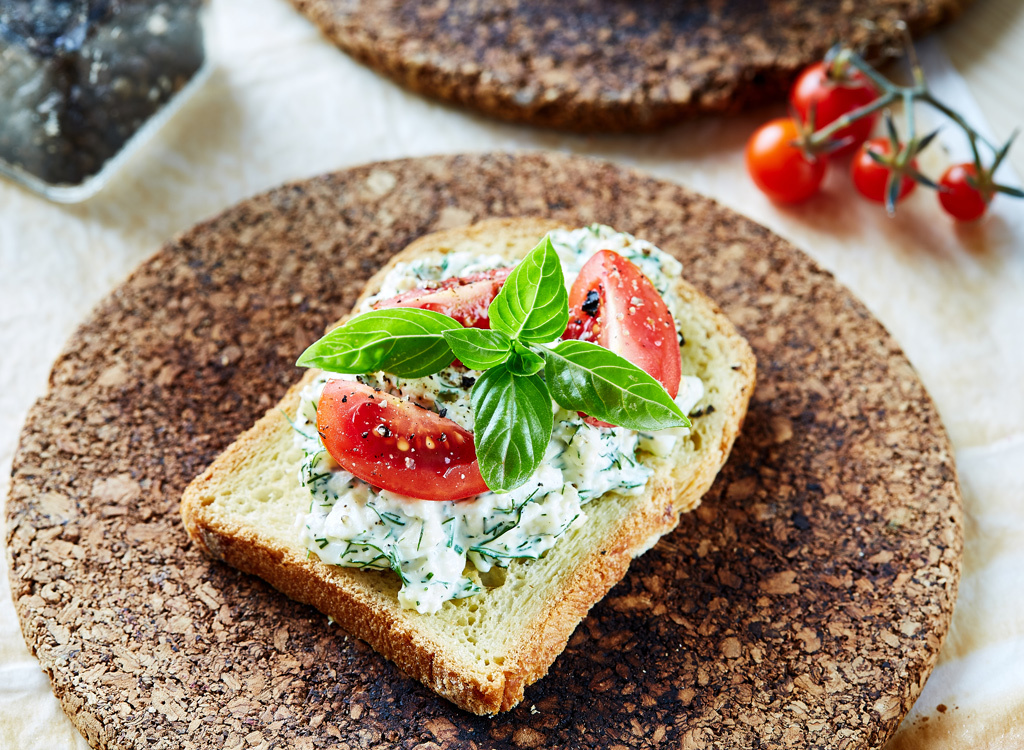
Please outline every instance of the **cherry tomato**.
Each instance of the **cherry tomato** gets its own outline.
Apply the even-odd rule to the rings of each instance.
[[[885,138],[874,138],[864,143],[854,157],[851,163],[851,176],[857,190],[867,199],[881,203],[885,203],[885,193],[890,170],[874,161],[867,152],[871,150],[881,155],[886,156],[890,154],[890,141]],[[914,190],[916,183],[908,177],[903,177],[898,195],[897,202],[905,197]]]
[[[861,72],[855,70],[849,81],[836,81],[829,78],[826,66],[822,61],[806,68],[795,83],[790,93],[790,103],[803,122],[809,123],[812,104],[815,112],[814,127],[819,130],[851,112],[875,100],[878,95],[876,89]],[[873,114],[858,120],[834,134],[837,141],[849,136],[851,142],[834,153],[846,153],[852,151],[869,137],[878,115]]]
[[[944,173],[940,180],[940,185],[945,188],[947,192],[938,192],[939,201],[946,212],[959,221],[973,221],[979,219],[986,211],[990,198],[986,198],[978,188],[970,184],[969,180],[977,180],[977,171],[975,165],[971,163],[951,165]]]
[[[454,422],[400,398],[352,381],[332,380],[325,385],[317,410],[317,429],[329,454],[346,470],[371,485],[414,498],[438,501],[463,499],[488,491],[479,470],[472,434]]]
[[[427,287],[409,290],[389,299],[376,302],[373,307],[377,309],[404,307],[427,309],[448,315],[467,327],[489,329],[488,307],[513,269],[502,268],[478,274],[433,283]]]
[[[603,250],[594,255],[582,268],[569,293],[570,322],[562,338],[592,341],[618,354],[644,370],[662,384],[673,398],[677,395],[681,376],[681,359],[676,328],[672,317],[663,299],[648,278],[630,261],[609,250]],[[588,416],[587,422],[602,426],[611,426]]]
[[[806,200],[817,192],[824,177],[826,169],[826,160],[822,157],[809,159],[795,142],[800,138],[800,132],[796,123],[790,118],[779,118],[764,125],[753,134],[746,146],[746,163],[749,174],[760,189],[773,200],[784,203],[794,203]]]

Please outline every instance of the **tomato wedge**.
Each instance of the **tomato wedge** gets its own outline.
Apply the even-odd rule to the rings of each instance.
[[[472,434],[453,421],[409,402],[357,382],[331,379],[325,386],[317,410],[317,429],[329,454],[346,470],[371,485],[410,497],[435,501],[464,499],[488,491],[479,470]]]
[[[488,307],[513,269],[501,268],[477,274],[435,282],[431,286],[409,290],[389,299],[378,301],[373,305],[374,309],[405,307],[425,309],[445,314],[455,319],[465,327],[489,329]]]
[[[562,337],[591,341],[611,350],[643,369],[662,384],[673,399],[677,395],[681,378],[681,359],[674,321],[663,299],[648,278],[629,260],[610,250],[602,250],[593,256],[582,268],[569,293],[570,322]],[[611,426],[592,418],[587,418],[592,425]]]

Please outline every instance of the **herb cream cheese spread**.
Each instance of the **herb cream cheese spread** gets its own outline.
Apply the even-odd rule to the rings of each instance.
[[[460,367],[450,367],[426,378],[404,379],[381,373],[365,376],[322,373],[304,390],[293,423],[297,440],[305,454],[299,478],[312,495],[309,511],[297,520],[303,545],[316,557],[331,565],[395,571],[403,583],[397,598],[403,607],[427,614],[438,611],[446,601],[473,596],[484,589],[478,575],[509,564],[512,559],[537,559],[569,532],[587,522],[585,505],[610,492],[628,495],[642,493],[652,472],[637,455],[667,456],[688,430],[679,428],[647,435],[623,428],[598,428],[553,403],[554,429],[542,463],[527,483],[508,493],[488,492],[459,502],[413,499],[371,486],[340,467],[325,450],[316,428],[316,410],[322,390],[329,379],[357,380],[398,397],[408,398],[473,431],[470,390],[480,373]],[[599,250],[613,250],[639,267],[662,296],[674,319],[678,320],[681,302],[672,283],[681,273],[681,264],[649,243],[599,224],[584,229],[553,231],[550,236],[569,288],[583,266]],[[447,255],[439,262],[422,259],[399,264],[386,276],[379,293],[355,312],[367,312],[373,303],[434,281],[470,275],[508,265],[504,258],[457,251]],[[683,413],[691,412],[704,394],[699,378],[683,375],[676,400]]]

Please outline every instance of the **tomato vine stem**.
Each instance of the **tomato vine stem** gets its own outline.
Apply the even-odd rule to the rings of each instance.
[[[825,63],[838,78],[846,77],[848,68],[854,68],[874,86],[878,94],[876,98],[819,129],[815,128],[813,121],[805,124],[798,144],[811,157],[830,152],[843,145],[843,139],[836,141],[836,135],[854,123],[883,110],[891,148],[887,154],[869,153],[870,157],[890,171],[885,202],[888,213],[893,215],[902,179],[908,178],[939,191],[947,190],[918,171],[914,158],[931,142],[938,130],[919,138],[915,107],[919,103],[930,106],[956,125],[965,135],[971,147],[976,174],[972,179],[973,184],[989,201],[994,193],[999,192],[1024,198],[1024,191],[995,183],[993,174],[1005,157],[1016,133],[1001,147],[992,143],[968,123],[962,115],[936,97],[930,88],[907,31],[904,26],[905,51],[912,78],[910,86],[897,84],[880,73],[853,49],[837,45],[826,54]],[[900,138],[890,109],[897,101],[903,104],[904,138]],[[978,147],[979,142],[991,153],[987,165]]]

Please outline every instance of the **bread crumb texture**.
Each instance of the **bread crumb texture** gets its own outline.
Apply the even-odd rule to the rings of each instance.
[[[73,338],[52,371],[50,391],[29,414],[15,461],[7,525],[12,587],[25,636],[68,714],[95,748],[376,747],[770,747],[874,748],[882,745],[921,690],[947,630],[960,571],[960,504],[952,458],[936,412],[909,364],[881,326],[831,276],[770,232],[682,188],[598,162],[554,155],[477,155],[371,164],[258,195],[176,238],[103,302]],[[457,216],[465,223],[490,216],[540,216],[573,226],[600,221],[645,238],[681,258],[686,279],[718,304],[750,342],[759,363],[758,385],[733,455],[698,508],[639,560],[571,634],[564,651],[516,708],[490,719],[453,707],[312,608],[198,552],[197,546],[256,574],[309,564],[237,533],[207,530],[192,544],[181,525],[178,502],[186,485],[284,395],[299,375],[292,364],[297,353],[352,305],[366,283],[398,250]],[[562,648],[544,625],[525,635],[528,626],[585,614],[590,595],[540,611],[539,583],[524,564],[498,590],[527,592],[510,612],[508,602],[458,601],[442,613],[457,635],[429,657],[420,616],[370,617],[396,585],[386,573],[367,577],[341,614],[413,674],[451,694],[476,691],[479,706],[491,705],[498,679],[503,701],[540,675],[521,670],[546,649]],[[262,535],[282,526],[291,443],[270,441],[265,455],[243,457],[271,470],[237,510]],[[324,587],[304,587],[302,575],[274,582],[291,595],[330,612]],[[618,580],[630,557],[614,539],[597,554],[614,559],[605,586]],[[666,491],[660,513],[669,527],[679,511]],[[476,663],[479,675],[461,681],[455,664]],[[213,514],[222,498],[214,493],[202,510]],[[697,330],[683,349],[706,345]],[[722,418],[717,407],[694,421]]]

